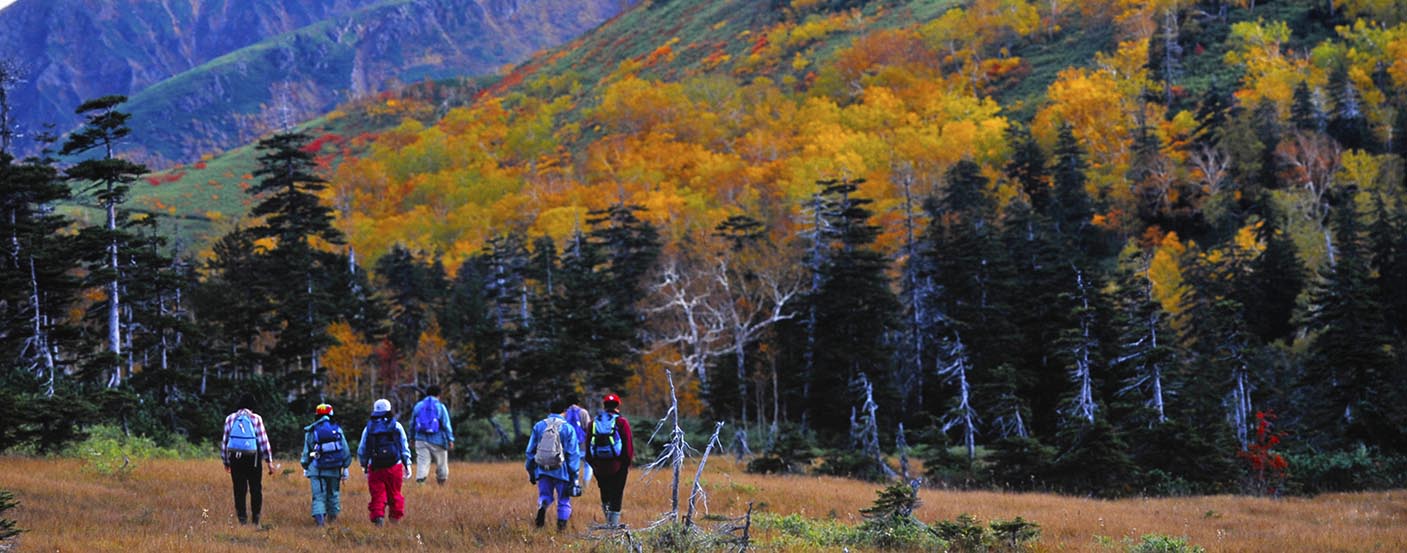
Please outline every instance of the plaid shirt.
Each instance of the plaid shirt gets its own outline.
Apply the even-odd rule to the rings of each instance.
[[[241,409],[226,417],[221,445],[222,458],[226,466],[230,465],[226,447],[234,420],[241,414],[247,414],[251,420],[257,439],[259,451],[266,462],[272,465],[272,456],[268,438],[261,417],[246,409]]]

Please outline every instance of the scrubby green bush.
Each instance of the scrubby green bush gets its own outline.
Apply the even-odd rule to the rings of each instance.
[[[1125,553],[1206,553],[1205,548],[1188,543],[1185,539],[1176,538],[1155,534],[1143,535],[1140,541],[1136,542],[1126,539]]]
[[[1382,455],[1371,449],[1361,446],[1355,449],[1335,451],[1292,453],[1285,455],[1288,465],[1287,471],[1289,478],[1287,485],[1289,493],[1304,494],[1395,488],[1407,485],[1407,458]]]
[[[948,543],[947,551],[954,553],[1018,553],[1030,551],[1039,538],[1040,532],[1039,525],[1019,517],[1010,521],[994,520],[984,527],[976,518],[968,514],[962,514],[952,521],[938,521],[933,525],[934,533]]]
[[[142,461],[152,459],[188,459],[209,456],[211,452],[182,440],[177,441],[174,446],[164,447],[159,445],[151,438],[144,436],[128,436],[117,426],[101,425],[90,429],[88,437],[65,450],[63,455],[86,460],[86,469],[104,475],[124,477],[136,469]]]

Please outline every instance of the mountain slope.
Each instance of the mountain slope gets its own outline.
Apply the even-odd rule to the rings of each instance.
[[[284,120],[302,120],[325,111],[338,102],[381,89],[394,82],[448,74],[465,75],[485,72],[591,28],[618,11],[620,0],[299,0],[287,2],[272,0],[195,2],[174,0],[144,0],[120,7],[94,0],[23,0],[0,14],[0,51],[11,52],[29,77],[13,92],[13,104],[24,107],[19,123],[31,132],[50,122],[65,130],[78,122],[71,111],[82,100],[106,94],[129,94],[136,132],[132,149],[138,158],[158,166],[191,160],[203,153],[239,145]]]

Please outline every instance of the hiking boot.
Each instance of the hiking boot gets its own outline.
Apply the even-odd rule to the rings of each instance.
[[[437,484],[441,486],[442,486],[446,485],[447,481],[448,480],[441,479],[437,479]]]
[[[329,523],[334,523],[338,520],[338,515],[336,514],[330,514],[326,516],[326,522]]]
[[[424,484],[426,480],[425,478],[418,478],[414,481],[418,484]]]
[[[382,517],[377,517],[372,519],[372,522],[375,526],[380,527],[384,526],[385,519]]]
[[[325,526],[325,519],[324,515],[312,515],[316,525],[320,527]]]
[[[546,512],[548,505],[547,503],[542,503],[536,513],[534,521],[535,527],[540,528],[544,527]]]
[[[606,523],[608,528],[617,529],[623,527],[620,523],[620,518],[621,514],[619,511],[607,512],[607,518]]]
[[[253,516],[251,521],[254,526],[259,526],[260,524],[260,518],[258,515],[254,515],[256,516]],[[243,524],[243,521],[240,522]]]
[[[566,530],[569,522],[567,519],[558,519],[556,522],[556,528],[558,533],[562,532]]]
[[[248,517],[242,516],[237,516],[238,522],[240,525],[244,525],[248,523],[247,518]]]

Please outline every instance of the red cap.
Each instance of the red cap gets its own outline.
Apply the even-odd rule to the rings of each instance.
[[[620,399],[617,395],[613,394],[606,394],[602,400],[603,404],[608,403],[615,402],[618,406],[621,402]]]
[[[333,409],[331,405],[323,403],[317,406],[316,409],[316,414],[321,416],[322,415],[330,415],[333,413]]]

